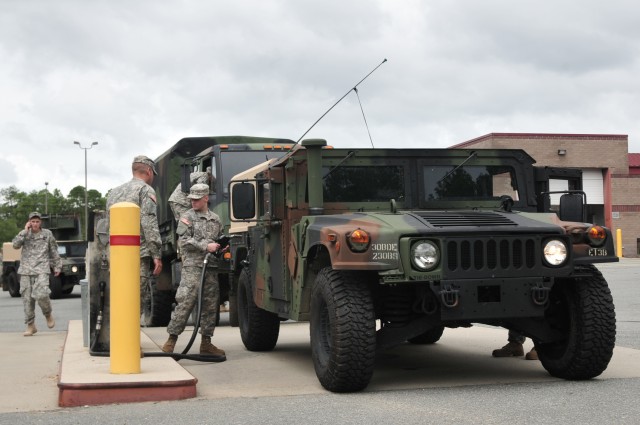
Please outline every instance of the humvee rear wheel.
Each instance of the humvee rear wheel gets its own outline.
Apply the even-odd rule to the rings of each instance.
[[[238,283],[237,296],[238,324],[239,325],[241,338],[246,348],[250,351],[270,351],[275,347],[279,334],[280,321],[277,315],[262,309],[257,306],[254,301],[249,272],[245,268],[241,273]]]
[[[13,270],[12,272],[8,274],[7,278],[9,290],[11,297],[20,297],[20,284],[17,273]]]
[[[52,299],[57,299],[61,297],[63,293],[62,287],[63,287],[62,276],[55,276],[54,274],[50,274],[49,282],[50,292],[51,290],[50,297]]]
[[[429,330],[415,337],[408,339],[409,342],[413,344],[433,344],[438,341],[441,337],[444,331],[444,326],[439,326]]]
[[[566,339],[558,342],[535,344],[542,365],[551,375],[565,379],[576,380],[590,379],[599,375],[606,369],[613,353],[616,329],[614,304],[607,282],[595,267],[589,266],[587,270],[591,276],[557,281],[550,295],[550,305],[545,317],[551,326],[566,334]]]
[[[146,290],[150,292],[145,298],[145,300],[142,306],[142,312],[143,317],[142,322],[144,326],[151,327],[168,326],[171,317],[172,305],[174,300],[174,296],[172,291],[157,290],[157,285],[152,282],[152,279],[148,279]]]
[[[362,390],[367,386],[372,376],[375,362],[376,336],[374,305],[370,290],[357,273],[332,270],[329,266],[320,271],[313,286],[311,297],[310,336],[313,361],[316,374],[323,387],[334,392],[349,392]]]

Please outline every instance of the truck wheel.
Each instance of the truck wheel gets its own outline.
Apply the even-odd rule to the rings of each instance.
[[[438,341],[441,337],[444,331],[444,326],[439,326],[423,333],[415,337],[408,339],[409,342],[413,344],[432,344]]]
[[[564,340],[557,342],[535,344],[541,362],[544,368],[553,376],[565,379],[578,380],[590,379],[599,375],[606,369],[613,353],[616,332],[615,311],[612,297],[606,281],[598,270],[592,265],[586,269],[592,276],[564,280],[556,282],[550,295],[550,305],[546,315],[547,322],[567,336]]]
[[[150,327],[168,326],[170,320],[173,300],[174,297],[172,291],[165,291],[157,290],[156,284],[151,284],[151,281],[149,280],[148,286],[152,296],[148,297],[149,302],[142,306],[143,310],[143,325]]]
[[[229,325],[232,327],[238,327],[239,325],[238,313],[237,298],[235,295],[230,295],[229,298]]]
[[[275,347],[279,334],[280,321],[277,315],[262,309],[257,306],[254,301],[249,272],[245,268],[241,273],[238,284],[237,297],[238,320],[239,324],[241,338],[246,348],[250,351],[270,351]]]
[[[324,388],[334,392],[349,392],[362,390],[367,386],[372,376],[375,362],[376,334],[374,306],[372,296],[367,285],[357,273],[332,270],[329,266],[320,271],[313,286],[311,297],[310,336],[313,362],[317,377]]]
[[[9,288],[9,292],[12,298],[13,297],[20,297],[20,284],[17,273],[14,270],[7,275],[7,279]]]
[[[49,285],[51,293],[50,294],[50,299],[60,299],[63,294],[63,285],[62,276],[55,276],[54,274],[50,274]]]

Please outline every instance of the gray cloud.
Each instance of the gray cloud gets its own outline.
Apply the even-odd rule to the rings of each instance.
[[[631,1],[537,2],[473,1],[330,1],[320,2],[285,0],[262,2],[150,1],[8,1],[0,5],[0,54],[4,59],[0,74],[0,131],[3,180],[24,190],[40,189],[45,181],[66,193],[74,186],[84,184],[84,154],[72,141],[99,142],[89,153],[89,186],[103,192],[129,178],[129,163],[136,154],[159,155],[184,136],[240,134],[297,138],[326,110],[384,58],[390,59],[358,89],[376,147],[420,146],[444,147],[495,131],[629,134],[631,151],[640,151],[640,89],[638,81],[640,27],[633,21],[640,7]],[[307,135],[326,138],[335,146],[369,147],[370,143],[356,97],[352,93]],[[31,173],[21,173],[23,163],[33,164]]]

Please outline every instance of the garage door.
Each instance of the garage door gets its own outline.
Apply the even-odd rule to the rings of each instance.
[[[587,204],[592,205],[597,205],[595,204],[604,205],[603,175],[601,169],[583,169],[583,189],[587,196]]]

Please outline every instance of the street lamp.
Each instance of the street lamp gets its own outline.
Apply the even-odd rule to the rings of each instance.
[[[48,215],[48,182],[45,182],[45,214]]]
[[[92,142],[90,146],[84,148],[78,141],[74,141],[74,144],[78,145],[79,148],[84,150],[84,164],[85,182],[84,186],[85,192],[85,239],[89,238],[88,237],[88,205],[87,184],[87,150],[91,149],[94,145],[98,145],[98,142]]]

